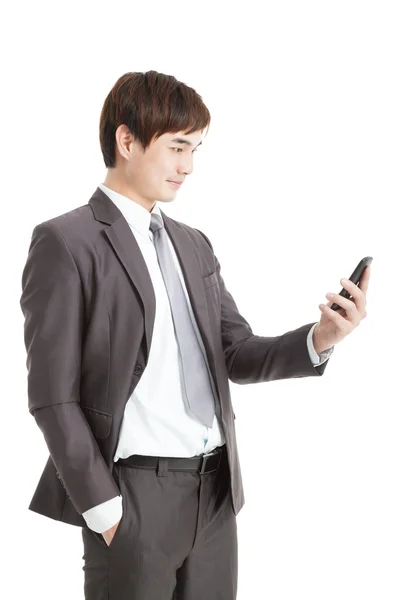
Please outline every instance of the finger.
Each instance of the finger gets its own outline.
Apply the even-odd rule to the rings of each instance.
[[[337,311],[333,311],[330,307],[324,304],[319,304],[319,308],[324,315],[336,324],[338,329],[342,331],[347,331],[349,322]]]
[[[363,291],[353,282],[349,280],[343,281],[341,280],[340,282],[345,290],[347,290],[354,299],[355,299],[356,303],[362,299],[363,295]]]
[[[348,280],[346,281],[341,281],[343,288],[347,290],[350,294],[352,296],[352,300],[355,304],[360,314],[362,314],[365,312],[366,302],[366,296],[364,290],[359,287],[352,282]],[[360,282],[361,283],[362,279]]]
[[[358,286],[353,282],[349,280],[341,281],[344,288],[356,299],[361,299],[362,294],[366,295],[365,294],[367,290],[370,277],[370,266],[367,266],[364,270],[360,281]]]
[[[359,287],[363,292],[365,295],[368,289],[371,271],[371,268],[369,264],[364,271],[361,279],[359,285]]]
[[[356,319],[358,311],[355,302],[352,300],[345,298],[339,294],[333,294],[331,306],[333,302],[337,304],[344,309],[351,319]]]
[[[345,309],[341,308],[339,310],[338,308],[336,312],[340,312],[338,313],[343,316],[347,314],[346,313]],[[331,308],[334,303],[334,300],[331,301],[325,304],[330,308]],[[333,312],[335,312],[334,310]]]

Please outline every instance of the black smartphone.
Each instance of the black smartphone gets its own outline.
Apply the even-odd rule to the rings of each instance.
[[[362,259],[357,266],[354,271],[348,279],[357,285],[358,285],[361,279],[363,273],[366,267],[372,263],[373,257],[367,256]],[[343,288],[338,294],[348,299],[352,298],[351,294]],[[336,311],[342,308],[344,308],[335,303],[331,307],[332,310]]]

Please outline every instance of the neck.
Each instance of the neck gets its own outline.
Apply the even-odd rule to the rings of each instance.
[[[127,183],[115,174],[109,171],[108,171],[105,179],[103,182],[104,185],[110,189],[126,197],[132,201],[140,205],[150,212],[152,211],[155,205],[155,201],[151,201],[138,195],[135,191],[131,189]]]

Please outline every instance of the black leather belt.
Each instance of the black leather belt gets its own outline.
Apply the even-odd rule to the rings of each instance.
[[[167,462],[166,469],[173,471],[199,471],[200,474],[207,473],[218,469],[223,452],[226,452],[226,444],[215,448],[211,453],[192,457],[164,457],[140,455],[135,454],[125,458],[121,458],[114,464],[134,468],[157,469],[159,463],[159,459],[165,459]]]

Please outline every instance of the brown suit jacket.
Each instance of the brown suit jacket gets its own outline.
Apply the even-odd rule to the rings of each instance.
[[[126,403],[145,370],[151,344],[155,312],[155,298],[152,283],[144,259],[127,222],[118,208],[98,187],[87,204],[39,224],[34,228],[22,280],[21,308],[25,318],[24,336],[27,353],[28,385],[28,406],[43,434],[49,451],[49,456],[29,506],[30,510],[73,525],[86,526],[81,513],[118,495],[120,491],[112,475],[113,461]],[[161,210],[166,230],[171,239],[180,262],[193,308],[203,340],[217,392],[216,408],[226,439],[230,471],[233,509],[237,515],[244,503],[244,498],[229,383],[247,384],[281,379],[322,375],[329,360],[317,368],[312,365],[305,340],[312,323],[275,337],[256,336],[239,311],[220,274],[220,266],[208,237],[198,230],[166,216]]]

